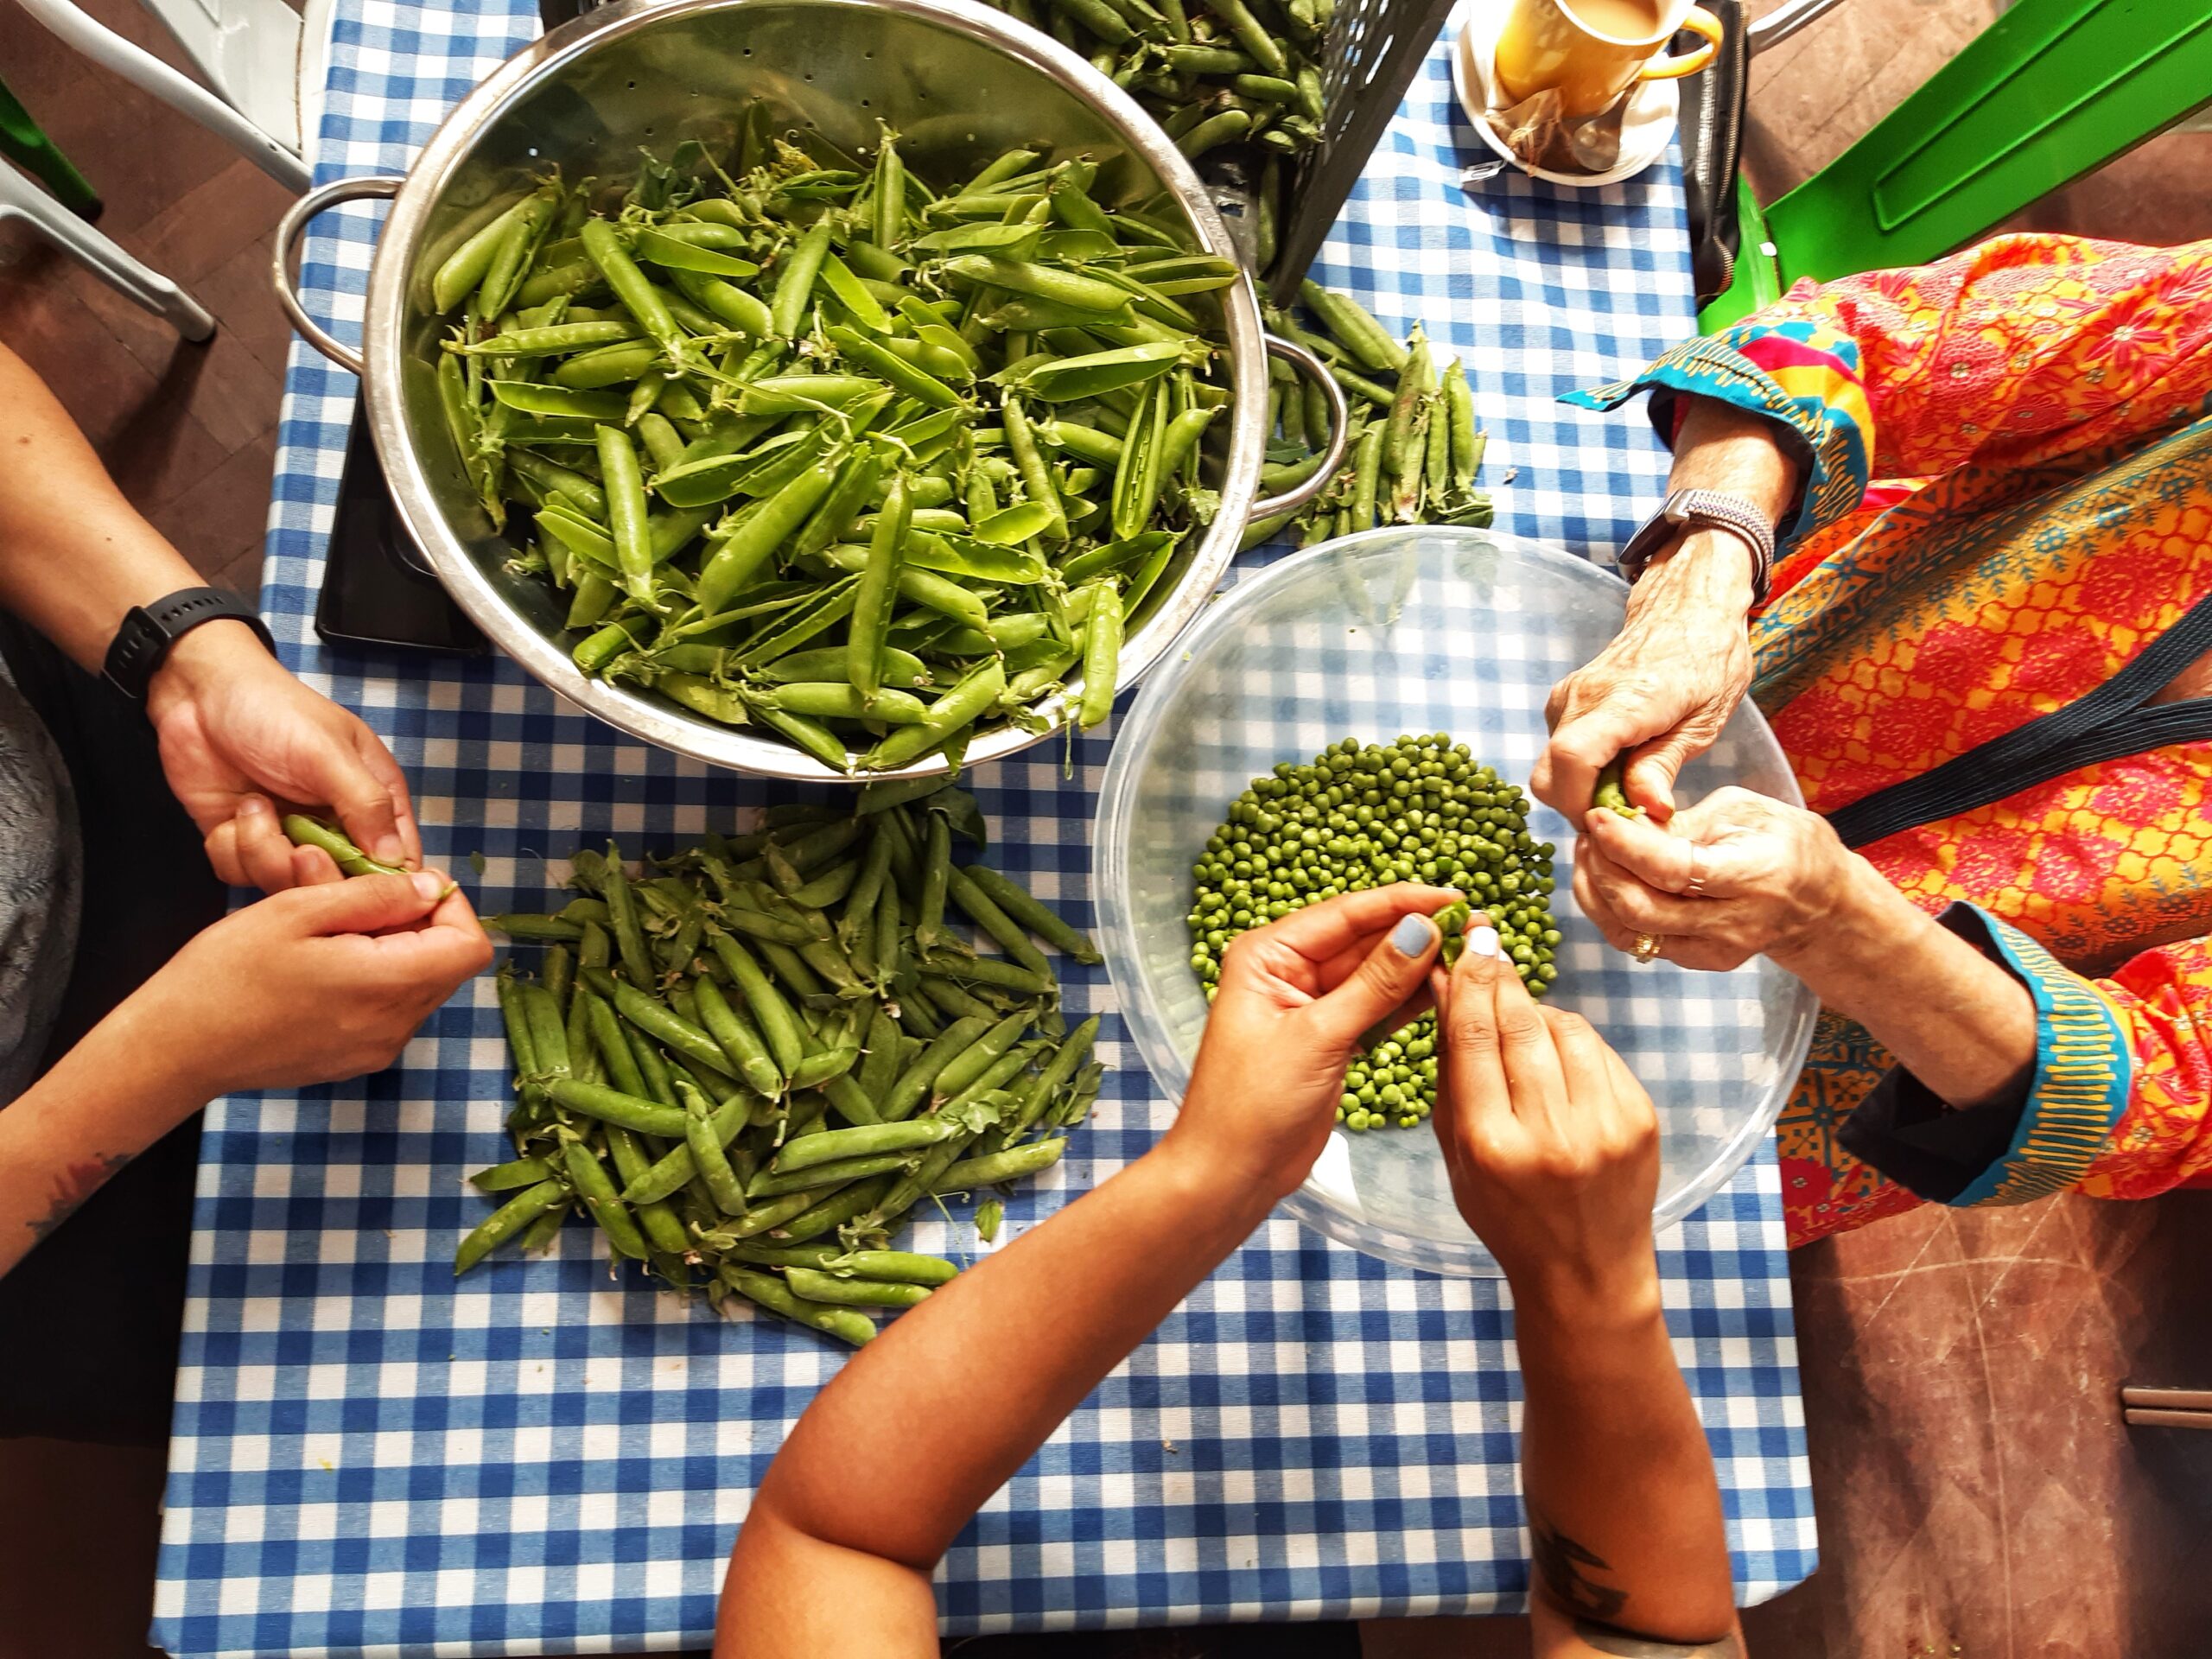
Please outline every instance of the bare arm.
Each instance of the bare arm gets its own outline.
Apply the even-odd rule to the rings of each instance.
[[[0,603],[30,622],[79,664],[96,673],[127,610],[203,580],[181,556],[124,499],[75,424],[37,375],[14,353],[0,344]],[[234,633],[246,644],[257,645],[243,624],[211,623],[194,633]]]
[[[1362,1032],[1419,991],[1437,939],[1425,917],[1453,897],[1436,888],[1397,887],[1343,896],[1242,937],[1230,949],[1190,1090],[1173,1130],[1143,1159],[908,1312],[852,1360],[804,1414],[764,1479],[735,1548],[717,1625],[717,1659],[863,1652],[886,1659],[938,1653],[931,1571],[962,1526],[1090,1390],[1238,1243],[1310,1168],[1332,1125],[1346,1062]]]
[[[1629,755],[1624,780],[1630,798],[1664,818],[1671,810],[1673,781],[1683,765],[1713,742],[1749,684],[1751,666],[1745,621],[1753,598],[1751,555],[1738,537],[1722,531],[1692,531],[1653,560],[1630,591],[1622,631],[1602,653],[1554,688],[1548,710],[1554,734],[1530,780],[1535,794],[1573,820],[1588,806],[1599,772],[1618,754]],[[1777,435],[1775,423],[1714,399],[1689,397],[1669,479],[1670,489],[1712,489],[1740,497],[1774,518],[1785,511],[1796,486],[1796,465]]]
[[[225,881],[275,890],[335,874],[322,853],[294,849],[280,832],[278,806],[334,811],[359,845],[388,863],[418,863],[422,849],[404,776],[382,743],[359,718],[306,688],[274,659],[245,623],[223,619],[192,629],[172,646],[148,687],[146,707],[169,785],[205,836],[212,865]],[[202,577],[124,499],[62,406],[21,358],[0,345],[0,603],[36,627],[81,667],[97,674],[127,611],[202,582]]]
[[[1499,951],[1496,932],[1481,928],[1438,995],[1446,1054],[1436,1126],[1459,1206],[1505,1270],[1512,1290],[1525,1397],[1522,1440],[1522,1483],[1533,1544],[1532,1624],[1541,1659],[1605,1654],[1733,1653],[1732,1579],[1718,1487],[1702,1429],[1668,1342],[1649,1220],[1659,1173],[1656,1118],[1648,1096],[1586,1020],[1535,1005]]]
[[[387,1065],[423,1019],[490,959],[490,946],[463,897],[440,874],[333,880],[284,893],[236,912],[208,929],[117,1008],[43,1077],[0,1113],[0,1275],[4,1275],[124,1165],[214,1096],[236,1089],[297,1085],[359,1075]]]

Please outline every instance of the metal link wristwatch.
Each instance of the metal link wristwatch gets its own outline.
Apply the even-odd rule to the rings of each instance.
[[[132,701],[143,702],[152,678],[176,640],[198,626],[219,620],[236,620],[247,624],[274,654],[273,639],[255,607],[237,595],[221,588],[201,587],[179,590],[146,607],[134,607],[127,612],[104,660],[104,677]]]
[[[1650,563],[1687,526],[1708,526],[1729,532],[1742,541],[1752,556],[1754,605],[1764,603],[1768,597],[1776,554],[1774,524],[1746,499],[1721,492],[1687,488],[1671,493],[1657,513],[1643,524],[1622,550],[1618,562],[1620,573],[1630,584],[1638,580]]]

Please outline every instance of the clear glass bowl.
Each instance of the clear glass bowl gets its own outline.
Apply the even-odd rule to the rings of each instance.
[[[1562,550],[1481,531],[1413,526],[1369,531],[1287,557],[1228,589],[1154,669],[1116,737],[1103,784],[1093,879],[1106,966],[1137,1048],[1159,1084],[1179,1103],[1208,1009],[1188,957],[1192,866],[1236,794],[1279,760],[1303,761],[1344,736],[1386,741],[1404,732],[1446,731],[1506,776],[1524,783],[1545,741],[1544,702],[1556,680],[1591,658],[1618,631],[1626,590],[1618,579]],[[1816,1008],[1808,989],[1762,958],[1726,976],[1637,964],[1606,944],[1571,898],[1574,828],[1538,804],[1530,828],[1557,846],[1558,982],[1548,1001],[1590,1018],[1653,1096],[1662,1124],[1662,1171],[1654,1224],[1664,1226],[1691,1212],[1731,1179],[1771,1125],[1804,1060]],[[1427,1128],[1338,1131],[1287,1209],[1325,1236],[1382,1259],[1444,1273],[1491,1276],[1498,1269],[1454,1207],[1432,1133]],[[1731,782],[1798,804],[1802,797],[1768,726],[1747,702],[1713,749],[1683,775],[1686,799]]]

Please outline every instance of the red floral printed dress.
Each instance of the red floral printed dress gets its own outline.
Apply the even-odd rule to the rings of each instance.
[[[1720,335],[1686,343],[1630,382],[1572,400],[1605,408],[1646,387],[1665,432],[1672,393],[1691,391],[1768,413],[1789,427],[1808,472],[1770,601],[1752,622],[1757,697],[1793,762],[1809,806],[1829,816],[1972,753],[1972,767],[2070,719],[2172,630],[2169,650],[2138,668],[2140,681],[2212,616],[2212,243],[2157,251],[2058,237],[2012,235],[1929,267],[1805,285]],[[2038,1063],[2009,1145],[1948,1202],[2019,1202],[2071,1186],[2103,1197],[2145,1197],[2212,1173],[2212,703],[2127,712],[2086,762],[1969,810],[1873,840],[1860,849],[1897,888],[2006,964],[2037,997]],[[1895,1065],[1855,1023],[1824,1014],[1808,1065],[1777,1129],[1792,1243],[1852,1228],[1921,1201],[1840,1145],[1838,1130]],[[2156,741],[2158,729],[2195,730],[2185,741]]]

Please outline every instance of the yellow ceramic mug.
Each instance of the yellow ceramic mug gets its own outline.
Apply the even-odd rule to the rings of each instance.
[[[1558,90],[1563,115],[1586,118],[1607,108],[1630,86],[1641,79],[1670,79],[1694,73],[1710,63],[1722,35],[1719,20],[1690,0],[1510,0],[1494,53],[1495,79],[1510,102],[1516,104],[1547,88]],[[1685,28],[1704,37],[1704,44],[1683,56],[1661,58],[1655,55],[1677,31]]]

